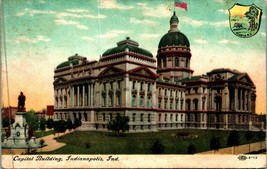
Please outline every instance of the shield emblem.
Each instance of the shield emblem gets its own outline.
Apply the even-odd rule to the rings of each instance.
[[[250,5],[243,5],[236,3],[229,9],[228,8],[229,14],[229,18],[230,28],[233,33],[237,36],[243,38],[248,38],[254,36],[258,31],[260,27],[261,20],[262,10],[255,5],[254,3]]]

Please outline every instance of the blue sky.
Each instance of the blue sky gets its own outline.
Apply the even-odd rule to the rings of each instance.
[[[4,2],[5,31],[6,39],[6,51],[8,59],[8,66],[9,76],[11,105],[17,105],[17,96],[21,90],[29,96],[25,107],[39,110],[49,104],[53,104],[53,74],[54,68],[68,57],[77,53],[82,56],[86,56],[88,60],[97,60],[107,49],[115,47],[117,42],[124,39],[128,36],[139,43],[140,47],[147,49],[156,57],[157,47],[161,37],[169,30],[169,20],[173,12],[174,0],[137,0],[133,1],[127,0],[33,0],[13,0]],[[229,15],[228,10],[237,2],[245,5],[256,4],[259,8],[264,9],[266,2],[263,0],[230,0],[226,1],[220,0],[184,0],[188,5],[188,12],[180,8],[174,8],[179,19],[179,30],[185,34],[189,39],[192,52],[191,64],[191,68],[195,70],[194,75],[204,74],[212,69],[221,67],[237,69],[243,72],[248,72],[257,87],[257,107],[258,113],[265,112],[266,102],[265,95],[266,87],[266,67],[265,63],[266,31],[266,18],[265,9],[263,12],[261,26],[259,32],[254,36],[250,38],[239,38],[232,33],[229,27]],[[4,92],[7,84],[3,83]],[[8,105],[5,100],[4,105]]]

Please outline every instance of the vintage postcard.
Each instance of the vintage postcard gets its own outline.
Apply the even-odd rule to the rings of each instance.
[[[1,168],[218,168],[266,168],[266,147],[265,143],[266,121],[266,0],[80,0],[0,0],[1,6],[1,90]]]

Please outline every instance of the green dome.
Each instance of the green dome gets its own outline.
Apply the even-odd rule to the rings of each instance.
[[[78,65],[79,64],[79,60],[68,60],[70,61],[66,61],[60,64],[56,67],[57,69],[70,66],[72,63],[73,67],[74,65]]]
[[[179,20],[177,16],[176,17],[175,11],[174,13],[170,20],[170,23],[177,22],[178,24]]]
[[[102,57],[110,56],[110,55],[118,53],[125,52],[127,47],[129,51],[130,52],[137,53],[143,55],[153,58],[153,55],[148,51],[144,49],[138,47],[138,43],[134,41],[130,40],[131,39],[127,37],[126,40],[124,40],[120,42],[117,43],[118,46],[107,50],[107,51],[103,53]]]
[[[168,33],[164,35],[161,39],[159,43],[158,48],[160,48],[168,46],[183,46],[190,47],[190,44],[188,39],[183,33],[179,32],[168,32]]]

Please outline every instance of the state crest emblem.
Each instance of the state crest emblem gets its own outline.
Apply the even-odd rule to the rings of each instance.
[[[250,5],[243,5],[236,3],[229,9],[228,8],[229,14],[229,18],[230,28],[233,33],[237,36],[243,38],[248,38],[254,36],[258,31],[260,27],[261,20],[262,10],[255,5],[254,3]]]

